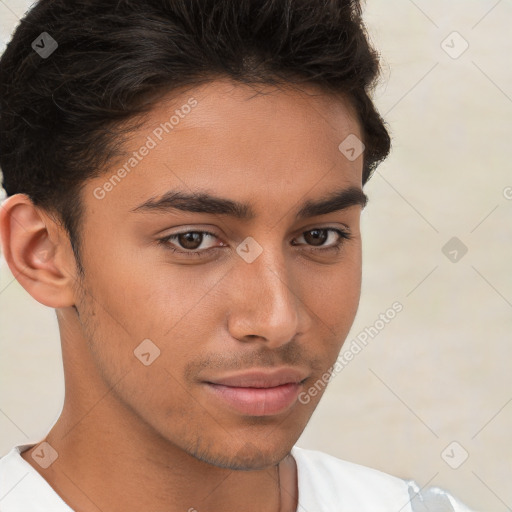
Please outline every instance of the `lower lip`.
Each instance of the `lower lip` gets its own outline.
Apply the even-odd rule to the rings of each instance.
[[[270,388],[254,388],[234,387],[217,384],[207,383],[210,390],[230,407],[243,414],[253,416],[267,416],[279,414],[287,410],[296,402],[301,388],[301,384],[295,383],[290,383]]]

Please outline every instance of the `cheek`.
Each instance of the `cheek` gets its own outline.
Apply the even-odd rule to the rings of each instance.
[[[129,404],[150,422],[163,421],[161,428],[169,421],[176,423],[180,417],[189,418],[192,413],[187,390],[190,384],[185,381],[185,369],[188,363],[198,359],[206,348],[218,338],[219,314],[213,315],[219,308],[215,287],[220,277],[198,272],[199,267],[192,267],[150,264],[144,262],[105,258],[102,265],[89,272],[87,281],[88,291],[85,301],[83,319],[95,364],[109,387],[119,382],[115,390],[121,401]]]
[[[361,289],[361,255],[360,246],[356,245],[352,251],[346,253],[344,260],[338,265],[329,268],[319,269],[309,275],[303,282],[304,290],[303,299],[314,322],[314,331],[308,338],[310,342],[315,344],[315,353],[321,357],[321,365],[317,377],[333,366],[353,324],[358,309]]]
[[[159,432],[178,441],[187,439],[192,435],[191,426],[200,418],[207,422],[208,412],[190,402],[189,383],[184,380],[184,369],[187,363],[200,355],[201,346],[208,338],[190,325],[200,325],[201,307],[200,297],[206,286],[204,281],[188,299],[181,293],[175,276],[165,282],[160,279],[153,281],[154,276],[137,274],[125,285],[120,288],[126,278],[122,267],[113,268],[105,263],[102,268],[88,274],[88,280],[85,284],[87,292],[79,308],[92,359],[103,381],[120,403],[129,405],[129,410],[133,411]],[[200,339],[199,344],[193,342]]]
[[[199,307],[203,298],[213,289],[221,274],[220,270],[215,274],[201,266],[171,264],[162,248],[160,252],[156,249],[133,247],[116,240],[100,257],[97,253],[87,261],[87,278],[90,293],[97,304],[100,314],[105,313],[104,317],[105,323],[123,331],[135,340],[153,336],[160,337],[186,318],[186,316]]]
[[[333,333],[348,333],[357,311],[361,292],[361,255],[360,244],[354,244],[350,251],[346,251],[340,258],[340,262],[332,266],[317,266],[310,272],[302,272],[300,279],[304,302],[309,306],[319,322],[323,322],[330,328]]]

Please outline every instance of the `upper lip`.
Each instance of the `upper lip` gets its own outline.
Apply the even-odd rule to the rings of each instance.
[[[242,387],[269,388],[291,383],[300,383],[305,380],[308,376],[305,372],[294,368],[279,368],[271,370],[252,370],[210,379],[204,381],[213,384],[222,385],[232,387]]]

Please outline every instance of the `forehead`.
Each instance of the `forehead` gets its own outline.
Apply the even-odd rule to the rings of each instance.
[[[261,134],[286,135],[297,135],[305,130],[312,139],[320,129],[323,137],[331,130],[340,134],[347,130],[352,134],[361,135],[356,113],[347,97],[341,94],[336,95],[327,92],[316,85],[306,84],[299,87],[292,84],[269,85],[265,84],[241,84],[228,79],[218,79],[200,86],[165,96],[155,104],[147,119],[147,128],[160,123],[162,119],[168,119],[175,109],[179,110],[193,97],[197,102],[197,106],[193,108],[193,116],[187,112],[180,116],[180,124],[185,124],[189,127],[220,130],[225,135],[237,135],[229,132],[231,127],[236,126],[244,133],[253,132],[257,129]],[[261,122],[265,122],[266,130],[262,133]]]
[[[314,188],[319,196],[334,188],[361,186],[362,157],[352,160],[347,159],[339,150],[339,145],[350,135],[361,138],[360,127],[352,108],[345,98],[325,93],[314,85],[304,88],[240,85],[227,80],[219,80],[162,98],[146,116],[144,124],[133,133],[124,144],[125,154],[88,188],[111,184],[103,202],[130,212],[146,199],[159,196],[173,189],[216,192],[218,196],[259,199],[276,202],[296,201]]]

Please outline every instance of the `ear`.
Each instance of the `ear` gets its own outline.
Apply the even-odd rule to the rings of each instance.
[[[74,295],[77,274],[76,263],[69,239],[63,228],[41,209],[35,206],[29,197],[25,194],[16,194],[6,199],[0,206],[0,238],[5,259],[11,271],[16,279],[33,298],[44,305],[54,308],[60,308],[73,306],[75,302]]]

